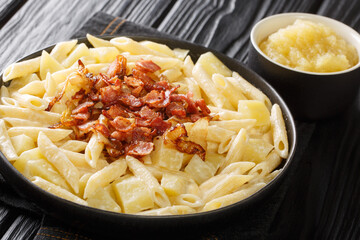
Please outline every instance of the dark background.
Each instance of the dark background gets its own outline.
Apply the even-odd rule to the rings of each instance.
[[[337,19],[353,27],[356,31],[360,31],[360,1],[352,0],[325,0],[321,1],[297,0],[237,0],[200,0],[194,1],[176,0],[119,0],[113,1],[79,0],[75,1],[61,0],[0,0],[0,69],[4,69],[6,65],[34,51],[63,40],[68,40],[97,12],[101,11],[111,15],[127,19],[127,21],[154,28],[162,32],[209,47],[246,63],[250,29],[257,21],[267,16],[283,12],[302,12],[315,13]],[[266,237],[274,239],[360,239],[360,125],[359,97],[346,112],[332,119],[316,122],[297,122],[300,131],[306,131],[310,139],[299,146],[302,154],[301,160],[294,170],[291,181]],[[0,236],[4,239],[33,239],[41,225],[41,215],[14,208],[0,202]],[[211,239],[223,239],[220,235]]]

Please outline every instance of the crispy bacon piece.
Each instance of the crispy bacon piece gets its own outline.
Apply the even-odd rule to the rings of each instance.
[[[158,136],[159,135],[163,135],[165,131],[171,127],[173,125],[170,122],[166,121],[164,121],[161,117],[157,117],[151,121],[150,126],[156,130]]]
[[[121,88],[117,86],[107,86],[100,89],[101,101],[103,104],[108,105],[114,104],[118,101],[119,97],[118,96],[121,92]]]
[[[186,116],[186,110],[182,103],[176,102],[171,102],[166,108],[166,112],[167,116],[172,117],[170,116],[175,116],[181,118],[185,118]]]
[[[139,112],[140,117],[146,119],[153,119],[159,117],[160,117],[160,113],[156,112],[148,107],[149,106],[143,106]]]
[[[93,127],[95,130],[99,132],[104,136],[108,138],[110,136],[110,132],[106,125],[105,125],[101,123],[96,123]]]
[[[132,77],[129,77],[125,76],[124,78],[124,82],[129,86],[136,88],[137,87],[143,87],[144,85],[144,84],[140,79]]]
[[[130,155],[137,157],[144,156],[149,154],[153,151],[154,145],[152,142],[136,141],[130,145],[126,148],[126,152],[129,156]]]
[[[129,93],[121,93],[118,97],[118,99],[123,105],[135,108],[141,107],[143,104],[142,100],[138,98],[137,98]]]
[[[134,125],[128,118],[120,117],[122,116],[118,116],[112,121],[110,121],[110,123],[117,131],[122,132],[127,132],[131,130],[134,126]]]
[[[152,61],[150,60],[140,60],[135,63],[136,68],[143,72],[148,72],[152,73],[157,71],[161,69],[159,66]]]
[[[83,131],[84,132],[89,132],[93,129],[97,122],[98,121],[89,121],[91,122],[87,122],[83,124],[77,126],[79,130]]]
[[[125,109],[125,108],[118,104],[114,105],[111,105],[109,109],[107,110],[102,110],[102,114],[106,116],[109,119],[114,119],[118,116],[127,117],[129,117],[129,115]]]
[[[94,106],[94,102],[87,101],[87,102],[82,103],[79,105],[73,110],[72,109],[72,114],[84,113],[88,113],[89,112],[89,108]]]
[[[126,75],[126,71],[127,59],[123,56],[122,55],[118,55],[115,60],[111,63],[107,72],[107,75],[111,78],[117,76],[120,78],[122,78]]]
[[[130,133],[129,131],[129,135],[131,132],[131,141],[152,141],[153,136],[152,134],[152,130],[150,128],[144,127],[135,127],[135,129],[134,127]]]
[[[120,55],[110,64],[107,74],[100,73],[95,75],[89,72],[80,60],[77,74],[82,78],[68,79],[66,85],[70,80],[83,80],[77,86],[82,88],[71,97],[66,103],[67,108],[62,115],[60,123],[52,126],[53,128],[64,127],[73,129],[72,138],[84,141],[88,141],[94,131],[100,133],[108,139],[104,148],[104,153],[110,161],[116,159],[122,155],[127,154],[137,157],[141,157],[150,153],[154,149],[153,138],[157,136],[163,136],[165,141],[174,145],[179,151],[191,154],[198,154],[203,160],[206,152],[200,145],[187,140],[187,133],[185,127],[181,123],[198,120],[209,115],[210,111],[202,99],[194,101],[192,93],[184,94],[175,93],[179,86],[173,87],[163,75],[159,77],[154,73],[161,68],[150,60],[141,60],[136,62],[131,74],[127,75],[127,59]],[[61,92],[53,98],[47,109],[50,110],[56,102],[60,101],[65,93],[65,85]],[[103,118],[100,123],[99,117]]]
[[[203,114],[208,115],[212,112],[210,110],[207,106],[204,99],[197,99],[196,102],[196,106],[198,106],[201,110]]]
[[[146,91],[151,91],[153,88],[154,83],[155,85],[155,81],[150,78],[146,73],[139,70],[133,67],[132,72],[133,77],[134,77],[140,80],[144,83],[144,87]]]
[[[143,99],[145,103],[151,107],[161,107],[162,102],[165,100],[165,93],[160,91],[154,90],[153,90],[147,94]]]

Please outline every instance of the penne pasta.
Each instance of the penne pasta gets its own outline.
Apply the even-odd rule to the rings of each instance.
[[[271,181],[281,172],[284,159],[288,157],[289,147],[284,119],[279,104],[272,104],[267,96],[254,86],[223,64],[215,54],[208,52],[200,55],[195,63],[187,49],[174,48],[152,41],[136,41],[128,37],[118,37],[106,40],[87,34],[87,43],[79,43],[74,39],[56,44],[50,53],[43,51],[40,57],[12,64],[4,70],[3,82],[11,81],[0,88],[0,150],[19,172],[39,187],[59,197],[87,206],[117,213],[145,215],[180,215],[212,210],[235,203],[255,193]]]

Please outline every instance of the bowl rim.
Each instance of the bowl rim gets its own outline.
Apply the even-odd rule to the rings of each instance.
[[[142,220],[146,221],[151,220],[181,220],[197,218],[201,219],[220,214],[230,213],[233,208],[242,207],[247,207],[253,202],[270,189],[274,187],[288,172],[294,158],[297,147],[297,134],[295,121],[286,103],[275,89],[259,75],[237,59],[228,56],[215,50],[203,46],[195,43],[166,36],[142,35],[123,34],[119,35],[93,35],[96,37],[106,40],[118,37],[128,37],[137,41],[146,40],[162,43],[168,45],[169,41],[173,46],[187,46],[195,48],[201,54],[207,51],[214,53],[222,62],[225,60],[231,62],[256,77],[255,81],[264,85],[267,89],[260,89],[261,91],[265,90],[271,92],[271,96],[266,95],[271,99],[275,99],[280,106],[282,111],[287,129],[288,137],[292,135],[292,142],[289,142],[289,155],[284,164],[280,173],[269,182],[262,188],[248,197],[235,203],[209,211],[180,215],[163,215],[159,216],[153,215],[141,215],[113,212],[79,204],[59,197],[44,190],[34,184],[16,169],[6,158],[0,150],[0,172],[6,180],[10,179],[9,183],[17,182],[25,185],[26,193],[20,192],[17,186],[13,186],[16,192],[32,202],[44,212],[49,214],[48,207],[44,208],[44,200],[41,199],[41,206],[38,200],[34,200],[34,197],[29,197],[30,191],[35,191],[36,195],[45,195],[46,198],[54,202],[54,204],[61,204],[62,207],[66,207],[71,211],[78,213],[85,211],[88,216],[97,216],[100,214],[118,220],[125,219]],[[56,44],[56,43],[35,51],[16,61],[17,62],[40,56],[43,50],[50,51]],[[77,38],[78,44],[83,43],[90,45],[86,37],[81,38]],[[2,82],[3,71],[0,76],[0,86],[5,83]],[[248,82],[255,86],[253,81]],[[232,71],[236,70],[229,67]]]
[[[355,30],[349,26],[342,22],[332,18],[316,14],[307,13],[299,12],[289,12],[285,13],[281,13],[269,16],[262,19],[255,24],[252,28],[250,35],[250,40],[251,44],[261,56],[276,65],[282,68],[292,71],[304,74],[311,75],[327,76],[336,75],[347,73],[355,70],[360,67],[360,34]],[[355,65],[350,68],[341,71],[329,72],[313,72],[296,69],[279,63],[275,61],[268,56],[260,49],[259,44],[256,40],[256,35],[261,31],[262,25],[274,20],[283,19],[289,19],[289,18],[293,19],[292,22],[288,24],[283,27],[276,28],[274,32],[291,24],[297,19],[301,19],[308,20],[315,22],[321,21],[321,23],[329,27],[336,33],[337,33],[335,29],[327,24],[333,24],[346,29],[346,34],[356,39],[358,44],[355,46],[352,44],[356,49],[358,54],[358,61]],[[340,37],[344,39],[341,35]]]

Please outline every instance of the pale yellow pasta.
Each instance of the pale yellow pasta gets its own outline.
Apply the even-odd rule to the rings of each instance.
[[[40,111],[24,108],[10,106],[0,105],[0,116],[3,117],[18,118],[33,121],[39,122],[43,122],[51,125],[59,122],[60,120],[61,115],[56,113]]]
[[[90,53],[95,59],[97,63],[110,63],[115,60],[116,56],[120,54],[120,53],[117,48],[113,47],[100,47],[96,48],[90,48]]]
[[[184,177],[169,173],[164,173],[161,178],[161,185],[163,188],[166,194],[171,197],[177,196],[186,192],[186,180]]]
[[[20,104],[15,99],[8,97],[1,97],[1,102],[3,105],[16,107],[20,107]]]
[[[50,98],[55,96],[57,92],[58,87],[60,86],[55,80],[50,73],[47,73],[44,86],[45,87],[45,91],[44,98]]]
[[[48,105],[48,101],[45,100],[41,98],[31,95],[27,94],[13,93],[12,96],[12,98],[16,100],[19,104],[21,106],[30,109],[37,110],[41,111],[46,109]]]
[[[8,134],[4,120],[0,119],[0,148],[2,152],[9,161],[17,160],[18,156],[15,149],[14,148],[10,138]]]
[[[43,81],[48,73],[52,73],[61,70],[65,69],[64,68],[57,60],[45,51],[42,51],[42,53],[40,61],[40,77]]]
[[[192,76],[192,72],[194,67],[194,64],[190,56],[187,56],[184,61],[183,67],[182,71],[183,69],[184,75],[189,78],[193,77]]]
[[[186,193],[185,194],[181,194],[176,197],[175,196],[175,201],[174,201],[176,205],[182,205],[187,206],[193,208],[198,208],[203,206],[204,204],[202,198],[194,194]]]
[[[6,68],[5,69],[3,73],[3,81],[6,82],[15,78],[23,77],[39,71],[40,65],[40,57],[38,57],[28,60],[27,60],[12,64]]]
[[[87,182],[84,192],[84,197],[85,199],[90,196],[93,192],[99,188],[103,188],[108,185],[116,179],[122,176],[125,172],[127,168],[127,167],[126,163],[124,159],[118,159],[102,169],[98,171],[91,176]]]
[[[126,176],[116,181],[112,184],[117,199],[121,206],[124,213],[137,213],[146,210],[154,208],[155,205],[149,188],[145,181],[135,176]]]
[[[111,42],[103,39],[101,39],[96,37],[91,35],[92,34],[87,34],[86,36],[88,40],[91,44],[93,46],[96,48],[101,47],[113,47],[114,45],[110,43]]]
[[[110,64],[108,63],[98,63],[94,64],[90,64],[85,67],[91,72],[95,74],[104,73],[106,73],[108,69]]]
[[[68,140],[63,144],[59,147],[65,150],[68,150],[74,152],[81,152],[85,150],[87,145],[87,143],[83,141],[75,140]]]
[[[218,92],[214,83],[211,78],[212,76],[205,70],[206,66],[198,61],[194,66],[192,73],[193,76],[199,86],[210,100],[212,104],[216,106],[216,107],[223,108],[231,110],[235,110],[234,109],[227,98],[223,95]],[[207,65],[212,64],[210,63],[206,63]],[[200,60],[201,56],[199,59]]]
[[[212,106],[208,106],[211,111],[213,115],[218,116],[219,116],[220,120],[244,120],[244,117],[242,113],[240,112],[228,110],[225,109]]]
[[[21,173],[27,178],[29,179],[34,176],[30,173],[30,170],[28,166],[28,162],[31,160],[35,160],[42,159],[46,161],[47,163],[47,161],[38,148],[35,148],[24,152],[13,162],[13,166]],[[55,170],[54,170],[55,172],[57,171]]]
[[[161,73],[160,76],[164,77],[170,82],[174,82],[178,80],[182,75],[182,71],[181,73],[180,69],[176,68],[171,68],[169,69],[168,69]]]
[[[273,133],[274,145],[275,149],[279,155],[283,158],[287,158],[288,156],[288,151],[289,147],[288,146],[288,142],[285,124],[284,121],[280,107],[276,104],[274,104],[271,110],[271,114],[270,118],[271,124],[271,128]]]
[[[189,214],[217,209],[245,199],[266,185],[280,173],[283,159],[288,157],[289,147],[285,125],[280,106],[273,104],[261,91],[224,65],[213,53],[203,53],[195,63],[186,49],[172,49],[165,45],[150,41],[138,42],[125,36],[106,40],[87,34],[87,38],[93,47],[74,40],[59,43],[49,52],[43,51],[40,57],[13,64],[4,70],[3,82],[12,81],[0,88],[0,150],[19,172],[45,190],[60,197],[77,203],[112,212],[145,215],[170,215]],[[182,118],[172,113],[171,107],[177,110],[175,105],[160,111],[156,110],[171,126],[164,130],[168,135],[158,136],[162,130],[153,128],[154,121],[148,126],[156,136],[152,138],[153,149],[149,155],[124,155],[113,157],[118,149],[113,149],[115,130],[123,134],[115,117],[109,115],[118,113],[103,101],[105,92],[100,92],[100,101],[93,99],[92,90],[117,81],[112,75],[108,81],[104,75],[100,81],[98,74],[108,75],[109,67],[119,54],[126,58],[126,77],[136,77],[136,71],[143,66],[136,61],[151,61],[159,66],[161,70],[145,73],[155,81],[168,81],[171,87],[177,87],[176,91],[185,110],[191,103],[187,100],[192,99],[196,110]],[[82,127],[71,126],[72,120],[83,117],[87,117],[85,108],[77,108],[82,113],[78,115],[74,109],[80,104],[91,99],[95,104],[86,110],[91,114]],[[140,108],[129,110],[127,119],[136,126]],[[136,88],[126,83],[127,79],[119,75],[123,90],[128,94]],[[185,130],[180,137],[172,139],[178,132],[172,132],[171,127],[184,126]],[[204,102],[212,113],[204,115]],[[128,151],[132,145],[124,145],[124,153]],[[94,81],[95,85],[88,89],[89,80]],[[86,69],[78,71],[82,61]],[[149,92],[146,86],[141,93]],[[171,97],[170,102],[181,103],[175,100]],[[143,103],[153,110],[151,104]],[[156,91],[163,87],[161,82]],[[104,125],[109,129],[101,129]]]
[[[74,64],[78,59],[82,57],[87,56],[90,54],[89,48],[83,43],[77,45],[67,57],[63,60],[62,65],[66,68],[67,68]]]
[[[160,56],[164,57],[168,56],[168,55],[160,51],[154,50],[135,41],[130,38],[124,37],[118,37],[110,40],[110,44],[111,43],[121,50],[121,51],[128,52],[133,55],[141,55],[146,54],[144,55]]]
[[[42,97],[44,96],[45,90],[45,83],[44,81],[36,80],[27,84],[18,90],[18,93],[23,94],[27,94],[36,96],[41,98]]]
[[[184,79],[187,84],[189,92],[191,92],[193,95],[193,99],[200,99],[201,97],[201,92],[199,87],[193,78],[186,78]]]
[[[213,199],[216,198],[229,194],[236,191],[244,184],[253,178],[253,176],[251,175],[245,175],[229,174],[225,174],[223,175],[217,175],[218,178],[212,178],[205,182],[199,186],[201,191],[202,191],[203,197],[204,202],[208,202]]]
[[[155,150],[151,153],[151,157],[153,164],[166,169],[179,171],[182,166],[184,155],[184,153],[177,151],[175,147],[170,145],[165,144],[163,139],[162,138],[158,138],[154,140]]]
[[[72,151],[63,149],[60,147],[59,146],[59,150],[63,152],[74,165],[75,166],[78,168],[86,168],[90,169],[92,168],[85,159],[85,154]]]
[[[235,162],[230,164],[223,169],[219,174],[236,174],[240,175],[244,174],[255,166],[256,164],[252,162],[242,161],[240,162]]]
[[[232,143],[236,137],[236,135],[234,135],[230,138],[226,139],[219,144],[217,153],[222,154],[224,154],[228,152],[232,144]]]
[[[216,125],[211,125],[213,126],[209,126],[208,129],[206,139],[208,141],[221,142],[225,141],[237,133],[234,131],[228,130],[224,128],[220,127]]]
[[[245,161],[251,161],[257,163],[264,161],[266,157],[271,151],[271,150],[275,147],[262,139],[257,139],[249,138],[245,146],[242,160]]]
[[[63,152],[59,150],[59,148],[54,145],[50,139],[42,132],[40,132],[37,141],[39,149],[49,162],[55,166],[55,167],[68,183],[74,191],[75,193],[79,193],[79,181],[80,175],[78,170],[71,162]]]
[[[236,120],[238,119],[234,119],[232,120],[214,121],[210,121],[209,124],[211,126],[216,126],[231,131],[238,132],[242,129],[249,129],[255,126],[256,122],[256,119],[242,119]]]
[[[175,48],[174,47],[173,52],[177,58],[178,58],[184,61],[184,59],[188,56],[189,50],[185,49]]]
[[[12,127],[8,129],[8,133],[10,137],[16,136],[22,134],[24,134],[30,137],[36,141],[38,138],[38,136],[41,132],[46,135],[51,141],[56,142],[61,140],[67,137],[68,135],[72,133],[72,130],[66,129],[52,129],[44,127],[31,127],[25,126],[23,127]]]
[[[33,159],[31,159],[27,160],[25,164],[26,164],[24,171],[29,175],[28,178],[30,179],[35,176],[41,177],[42,178],[52,183],[57,185],[66,190],[71,191],[69,186],[68,185],[65,180],[50,163],[46,160],[42,158],[38,159],[31,160]],[[19,167],[18,161],[16,161],[15,167]]]
[[[197,155],[194,155],[184,170],[187,173],[192,176],[193,179],[199,184],[203,183],[205,181],[210,178],[214,175],[214,170],[212,165],[205,162]]]
[[[87,199],[86,201],[88,204],[88,206],[104,210],[121,213],[122,210],[115,200],[111,195],[112,190],[109,185],[108,187],[104,188],[100,187],[95,190]]]
[[[187,180],[187,181],[191,181],[192,180],[191,176],[187,173],[182,171],[172,170],[167,169],[153,165],[145,165],[145,166],[148,170],[157,180],[161,182],[162,178],[165,174],[175,175],[183,178]]]
[[[127,163],[129,168],[133,174],[143,180],[148,187],[151,194],[151,196],[153,200],[157,205],[161,207],[165,207],[170,205],[170,202],[164,190],[156,179],[146,168],[140,161],[133,157],[128,155],[127,157],[126,155],[126,161]]]
[[[258,100],[264,103],[269,110],[270,110],[272,105],[271,102],[267,96],[261,91],[257,88],[252,85],[236,72],[232,72],[232,77],[227,78],[232,84],[232,85],[240,91],[249,99]]]
[[[180,68],[182,68],[183,64],[184,63],[180,60],[176,58],[164,57],[160,56],[146,55],[129,55],[131,54],[124,52],[126,53],[122,53],[123,56],[127,58],[128,63],[132,63],[138,61],[142,59],[147,60],[151,60],[159,66],[163,71],[167,69],[170,69],[175,67]]]
[[[231,144],[228,152],[226,156],[226,159],[220,167],[220,171],[222,170],[231,163],[241,161],[243,156],[247,140],[247,134],[245,129],[241,129],[234,139]]]
[[[167,46],[163,44],[161,44],[151,41],[141,41],[140,43],[141,45],[153,50],[157,52],[159,52],[170,57],[176,57],[174,52]]]
[[[45,180],[40,177],[36,176],[31,179],[32,182],[36,185],[44,190],[49,192],[57,196],[76,203],[87,206],[88,205],[87,202],[68,191],[64,189],[59,186],[49,182]]]
[[[15,81],[11,81],[10,85],[11,86],[7,87],[10,94],[14,92],[19,90],[21,88],[30,83],[34,81],[39,81],[40,79],[37,73],[33,73],[16,79]]]
[[[266,106],[263,102],[256,100],[239,100],[238,103],[238,112],[240,112],[243,116],[243,118],[248,119],[255,119],[256,121],[255,126],[260,127],[266,131],[269,129],[270,125],[270,113]]]
[[[88,164],[92,167],[95,168],[96,165],[101,153],[103,150],[104,146],[104,142],[100,140],[104,139],[104,138],[101,133],[95,132],[94,132],[91,137],[86,147],[85,152],[85,159]]]
[[[262,188],[267,184],[263,183],[257,183],[257,184],[250,185],[252,186],[224,196],[222,196],[214,199],[206,203],[202,210],[203,211],[208,211],[217,209],[222,207],[227,206],[240,201],[252,195]]]
[[[64,82],[65,82],[69,75],[73,73],[73,72],[77,70],[73,68],[66,68],[66,69],[59,71],[56,72],[52,74],[51,75],[52,80],[58,85]]]
[[[227,97],[228,98],[230,103],[234,109],[237,109],[239,99],[240,100],[245,100],[247,99],[241,92],[237,91],[236,90],[233,86],[228,80],[227,78],[226,78],[222,75],[218,73],[214,73],[212,76],[212,79],[218,92]]]
[[[25,126],[32,127],[47,127],[51,125],[49,124],[48,124],[40,122],[32,121],[24,119],[17,118],[5,117],[3,118],[1,118],[5,121],[10,125],[13,127],[21,127]]]
[[[3,86],[1,86],[0,91],[0,97],[10,97],[9,91],[7,87]]]
[[[72,40],[68,41],[57,43],[50,53],[50,55],[60,63],[62,62],[76,45],[78,41],[76,40]]]
[[[276,167],[280,165],[281,161],[281,157],[274,151],[272,151],[266,158],[265,160],[258,164],[252,169],[248,173],[255,176],[259,175],[264,177],[265,176],[273,171]]]
[[[203,119],[200,119],[194,123],[191,129],[188,133],[188,140],[196,143],[200,145],[205,149],[206,149],[206,141],[209,123],[205,118],[201,118]]]
[[[156,209],[145,211],[138,213],[138,215],[153,215],[157,216],[166,215],[179,215],[196,213],[196,210],[188,206],[179,205],[176,205],[172,206]]]
[[[24,134],[19,134],[21,135],[16,135],[18,136],[11,137],[11,141],[15,150],[16,154],[19,155],[23,152],[31,149],[35,148],[35,144],[33,139],[30,137]]]

